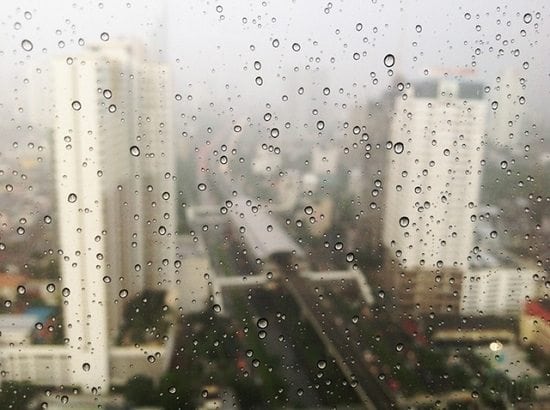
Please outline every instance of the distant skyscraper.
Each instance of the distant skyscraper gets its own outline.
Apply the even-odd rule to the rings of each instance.
[[[111,43],[98,47],[91,47],[77,57],[55,60],[53,68],[55,104],[54,147],[56,163],[55,172],[60,243],[63,251],[61,271],[64,288],[64,312],[65,330],[71,352],[70,369],[75,384],[104,387],[109,385],[109,346],[114,342],[119,330],[124,302],[145,288],[168,289],[172,285],[171,268],[174,262],[175,250],[174,170],[172,140],[169,117],[171,113],[167,89],[168,75],[166,66],[148,61],[144,51],[134,43]]]
[[[424,267],[428,269],[446,267],[463,268],[474,245],[474,225],[470,218],[478,200],[481,180],[482,140],[484,134],[487,101],[482,100],[482,88],[479,84],[442,81],[421,83],[416,86],[407,98],[399,98],[395,106],[395,113],[390,135],[394,150],[388,155],[385,184],[386,196],[386,211],[384,219],[383,240],[392,255],[398,252],[405,268]]]
[[[389,274],[381,278],[381,285],[394,288],[401,303],[422,311],[458,311],[462,275],[468,268],[468,259],[474,246],[474,234],[475,226],[471,219],[477,206],[481,181],[481,166],[487,102],[482,99],[483,90],[480,84],[442,80],[420,83],[397,98],[394,117],[390,129],[391,150],[387,156],[384,186],[386,197],[382,234],[388,260],[403,274]]]

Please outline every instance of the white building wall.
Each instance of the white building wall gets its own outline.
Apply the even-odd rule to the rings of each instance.
[[[54,61],[53,68],[55,101],[54,148],[55,154],[59,234],[64,256],[61,264],[63,284],[71,292],[64,300],[65,329],[72,354],[69,359],[72,383],[89,388],[109,386],[109,346],[114,343],[121,325],[124,303],[146,287],[157,290],[171,290],[175,284],[174,272],[176,215],[175,172],[173,141],[170,119],[168,73],[165,66],[148,62],[140,49],[133,44],[112,42],[100,47],[92,47],[74,59],[70,66],[64,58]],[[130,153],[131,146],[139,147],[140,155],[135,156]],[[77,111],[70,105],[77,99],[82,107]],[[72,192],[78,197],[73,204],[67,200]],[[122,289],[129,291],[126,299],[119,294]],[[112,95],[107,99],[104,90],[109,90]],[[116,109],[109,111],[111,104]]]
[[[492,315],[501,316],[510,315],[517,316],[520,312],[527,298],[533,298],[535,295],[535,283],[533,276],[535,272],[531,269],[508,267],[501,268],[496,267],[487,269],[470,271],[466,276],[462,284],[461,310],[461,314],[466,315]]]
[[[406,268],[422,265],[429,269],[441,265],[448,267],[460,267],[465,265],[473,244],[473,226],[470,220],[471,207],[477,205],[481,177],[482,141],[485,125],[486,100],[468,100],[438,93],[438,98],[419,98],[412,96],[405,100],[396,100],[395,116],[391,125],[390,136],[394,146],[403,143],[403,152],[398,148],[388,153],[385,187],[386,195],[383,240],[393,256],[398,249],[402,252],[402,259]],[[405,228],[399,224],[402,217],[408,218],[409,222]]]
[[[108,354],[107,306],[110,302],[106,298],[106,292],[103,280],[104,268],[100,257],[105,253],[104,242],[95,240],[96,236],[101,237],[103,228],[102,183],[97,173],[101,166],[99,155],[97,110],[95,105],[96,75],[93,65],[82,65],[77,72],[63,60],[57,60],[54,64],[54,93],[56,113],[54,127],[55,173],[57,195],[57,219],[62,253],[61,270],[64,293],[64,328],[70,350],[69,365],[72,382],[88,388],[97,387],[105,388],[109,385]],[[72,108],[73,101],[79,101],[82,106],[78,111]],[[71,195],[77,195],[74,202],[68,201]],[[84,364],[89,364],[91,369],[85,370]]]

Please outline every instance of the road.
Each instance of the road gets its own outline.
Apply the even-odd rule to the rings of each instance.
[[[361,401],[367,408],[378,409],[396,409],[397,405],[386,388],[382,386],[377,378],[369,372],[363,354],[366,348],[361,342],[363,338],[356,326],[347,326],[344,320],[334,312],[325,312],[323,306],[318,303],[319,298],[312,288],[311,282],[299,276],[296,271],[283,273],[283,284],[299,305],[304,315],[310,322],[325,345],[326,349],[336,360],[342,371],[350,383],[357,383],[354,389]],[[352,318],[348,318],[350,325]]]

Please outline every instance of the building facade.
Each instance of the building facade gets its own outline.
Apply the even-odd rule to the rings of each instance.
[[[171,114],[167,90],[168,72],[164,65],[150,62],[139,45],[129,42],[113,43],[99,47],[91,47],[77,57],[70,59],[58,59],[53,64],[55,116],[54,133],[55,174],[60,245],[62,250],[61,273],[64,290],[64,326],[71,359],[69,363],[73,383],[87,387],[104,387],[109,385],[109,347],[115,343],[122,323],[122,314],[125,301],[136,295],[145,288],[167,290],[174,282],[172,270],[175,254],[174,162],[169,118]]]
[[[386,271],[394,271],[381,276],[381,286],[394,290],[401,304],[408,305],[417,312],[458,311],[462,273],[466,271],[475,241],[474,234],[475,226],[470,218],[478,204],[487,102],[482,99],[483,89],[479,83],[442,80],[420,82],[396,97],[393,119],[391,123],[387,148],[384,183],[385,205],[382,227],[382,238],[385,249]]]
[[[391,125],[391,138],[392,152],[386,161],[386,209],[384,218],[383,239],[386,247],[394,252],[400,250],[400,259],[404,268],[424,267],[432,268],[465,266],[474,244],[474,226],[470,219],[473,207],[477,206],[481,181],[482,140],[484,135],[487,102],[481,99],[482,87],[476,84],[442,81],[417,84],[409,98],[399,97],[395,105],[395,115]]]
[[[470,270],[465,277],[462,284],[461,311],[462,315],[507,316],[517,317],[520,313],[526,300],[534,296],[536,284],[532,278],[538,270],[507,265],[475,269]]]

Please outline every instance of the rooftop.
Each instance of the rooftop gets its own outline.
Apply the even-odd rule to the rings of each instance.
[[[301,248],[269,213],[261,204],[256,204],[250,197],[240,197],[233,200],[233,205],[229,213],[232,222],[239,228],[244,227],[243,236],[250,250],[257,258],[266,259],[276,254],[289,253],[295,252],[298,256],[303,256],[303,252]]]

